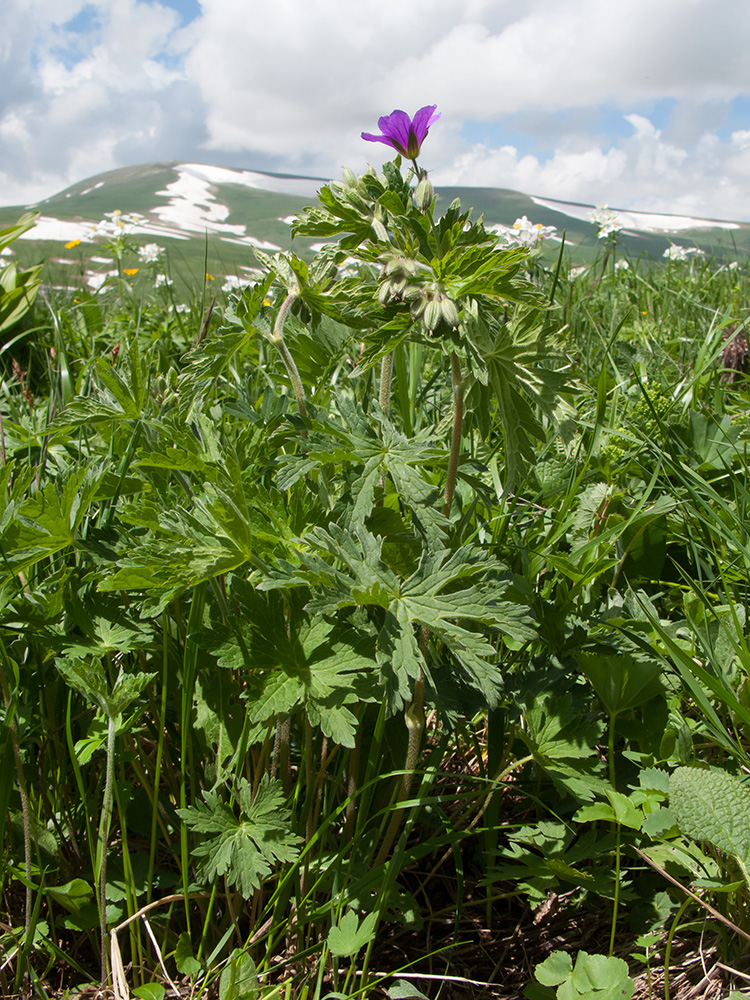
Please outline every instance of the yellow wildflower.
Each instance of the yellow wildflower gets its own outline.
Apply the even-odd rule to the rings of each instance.
[[[209,273],[206,273],[206,279],[210,281],[214,281],[215,279],[213,275]]]
[[[123,273],[128,276],[132,276],[138,273],[139,268],[125,268],[124,270],[123,268]]]
[[[81,244],[81,239],[75,239],[68,242],[64,245],[66,249],[71,249],[76,247]]]

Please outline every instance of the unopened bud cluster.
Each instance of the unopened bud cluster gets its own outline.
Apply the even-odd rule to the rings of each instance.
[[[422,321],[429,332],[434,332],[442,321],[454,329],[458,327],[460,319],[457,305],[436,282],[424,283],[424,274],[420,274],[420,268],[416,261],[402,255],[394,255],[386,261],[381,272],[381,282],[378,294],[379,301],[384,305],[394,301],[402,301],[408,304],[413,319]]]

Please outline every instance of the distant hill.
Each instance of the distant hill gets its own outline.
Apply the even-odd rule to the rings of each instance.
[[[42,213],[39,224],[14,245],[21,264],[46,260],[48,283],[63,286],[86,279],[92,288],[107,271],[100,240],[91,240],[91,227],[115,210],[144,216],[134,233],[134,243],[157,243],[167,250],[168,270],[179,280],[191,284],[208,272],[216,281],[247,280],[256,264],[253,247],[272,252],[291,248],[290,220],[311,202],[326,179],[283,175],[175,161],[149,164],[106,172],[74,185],[34,206],[0,207],[0,228],[13,224],[23,212],[33,209]],[[598,250],[597,229],[589,219],[593,206],[550,200],[499,188],[438,187],[438,209],[447,207],[455,198],[484,216],[486,224],[510,226],[525,214],[532,222],[555,226],[574,263],[588,262]],[[697,247],[727,259],[745,259],[750,253],[750,224],[627,211],[621,213],[626,228],[617,241],[625,255],[660,258],[671,242]],[[294,243],[295,252],[307,257],[317,249],[313,241],[297,239]],[[561,243],[551,240],[547,242],[548,253],[555,254]],[[66,249],[64,244],[79,240],[77,247]],[[140,264],[134,255],[131,266]]]

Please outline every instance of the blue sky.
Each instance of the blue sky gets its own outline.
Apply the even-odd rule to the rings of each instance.
[[[228,0],[2,0],[0,26],[0,204],[29,204],[104,170],[153,161],[177,160],[326,177],[339,177],[343,164],[359,170],[388,156],[386,146],[363,143],[360,131],[377,131],[377,118],[398,106],[412,113],[425,104],[437,104],[443,118],[432,129],[421,158],[436,183],[513,188],[540,197],[696,216],[750,220],[750,64],[745,51],[750,32],[750,4],[745,0],[437,0],[278,0],[265,4]]]

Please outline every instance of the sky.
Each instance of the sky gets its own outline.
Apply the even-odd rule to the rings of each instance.
[[[29,205],[96,174],[128,165],[172,160],[327,178],[340,177],[343,165],[359,171],[390,158],[386,145],[363,142],[360,132],[378,132],[377,119],[398,107],[410,113],[434,103],[443,116],[431,129],[419,158],[435,184],[509,188],[537,197],[706,218],[750,221],[750,2],[746,0],[95,0],[2,0],[0,7],[0,205]]]

